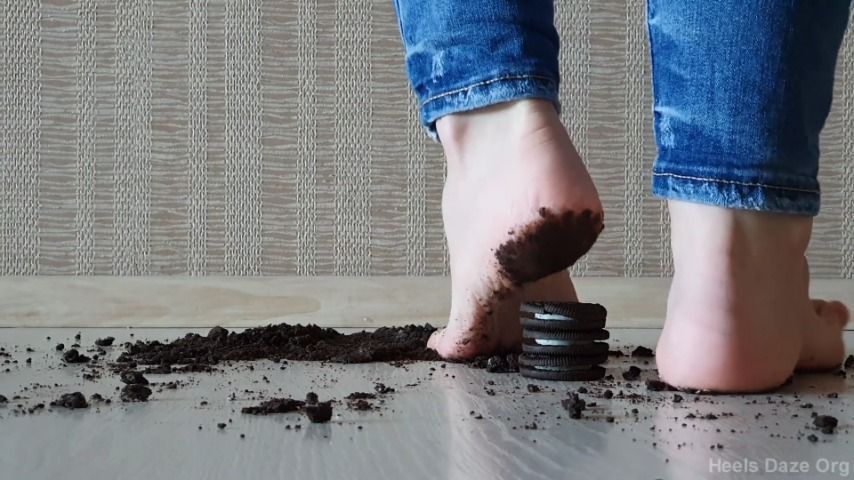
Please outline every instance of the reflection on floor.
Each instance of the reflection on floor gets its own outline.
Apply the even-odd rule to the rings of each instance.
[[[804,375],[778,393],[750,396],[717,396],[648,391],[642,380],[655,378],[654,361],[628,357],[611,357],[607,370],[617,379],[606,383],[533,382],[514,374],[493,374],[455,364],[423,363],[402,366],[251,362],[229,365],[213,373],[147,375],[155,390],[148,403],[123,404],[119,399],[120,380],[112,373],[87,381],[82,365],[62,365],[56,343],[73,344],[79,330],[84,348],[108,334],[117,338],[107,357],[115,358],[125,341],[142,338],[171,339],[185,332],[171,329],[2,329],[0,343],[9,356],[0,356],[0,393],[9,399],[0,409],[0,479],[155,478],[161,479],[396,478],[726,478],[734,472],[777,473],[805,467],[810,470],[786,478],[854,477],[851,466],[854,382],[839,375]],[[311,424],[298,412],[264,417],[241,414],[240,409],[271,397],[302,398],[311,390],[323,399],[337,398],[331,423]],[[48,407],[21,414],[75,390],[89,397],[96,392],[112,400],[111,404],[92,402],[88,409],[72,410]],[[654,346],[658,330],[612,329],[612,348],[628,352],[636,345]],[[373,392],[375,381],[396,389],[373,400],[374,410],[355,411],[342,399],[351,392]],[[570,419],[560,402],[581,387],[588,406],[580,420]],[[837,432],[828,435],[812,427],[812,412],[838,417]],[[625,382],[620,374],[633,364],[645,370],[640,381]],[[540,392],[529,392],[528,383],[540,386]],[[848,332],[848,345],[854,343],[854,333]],[[177,380],[175,390],[164,385]]]

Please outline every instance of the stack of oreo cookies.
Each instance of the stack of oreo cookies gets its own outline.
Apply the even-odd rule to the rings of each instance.
[[[584,381],[600,379],[605,376],[605,370],[600,364],[607,362],[609,345],[603,341],[609,339],[609,332],[604,329],[607,313],[603,305],[577,302],[528,302],[521,305],[521,324],[523,328],[522,353],[519,358],[519,369],[523,376],[544,380]]]

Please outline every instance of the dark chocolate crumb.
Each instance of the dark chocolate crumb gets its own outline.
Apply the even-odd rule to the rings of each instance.
[[[95,340],[95,345],[100,347],[111,346],[115,340],[115,338],[111,336],[109,336],[104,338],[98,339]]]
[[[387,387],[385,384],[381,383],[375,383],[374,388],[377,393],[382,394],[392,393],[395,392],[395,388]]]
[[[128,370],[121,372],[120,377],[121,381],[126,384],[131,385],[148,385],[149,381],[144,377],[142,373],[135,371]]]
[[[63,360],[67,363],[87,363],[90,359],[88,356],[81,354],[75,349],[69,349],[63,356]]]
[[[631,356],[636,357],[645,358],[649,358],[654,357],[654,351],[647,347],[642,346],[638,346],[632,351]]]
[[[838,424],[838,420],[834,417],[829,415],[817,415],[813,420],[813,424],[820,429],[823,433],[828,434],[833,433],[835,429]]]
[[[246,329],[240,332],[229,332],[221,327],[214,327],[206,336],[190,333],[169,343],[156,341],[127,343],[125,352],[118,357],[117,362],[135,362],[142,365],[203,365],[209,368],[223,361],[254,360],[265,359],[275,361],[285,360],[324,361],[339,363],[358,363],[421,360],[441,360],[436,352],[427,348],[427,340],[436,329],[430,325],[398,327],[383,327],[371,332],[362,332],[346,335],[329,328],[323,328],[313,325],[278,324]]]
[[[51,402],[51,406],[61,407],[71,409],[79,409],[88,407],[85,397],[81,392],[73,392],[60,395],[60,398],[55,401]]]
[[[373,404],[362,398],[349,401],[347,403],[348,408],[358,411],[367,411],[373,409]]]
[[[499,355],[495,355],[488,358],[485,369],[489,372],[494,373],[502,373],[508,371],[508,366],[504,356]]]
[[[207,338],[214,341],[225,341],[229,333],[227,329],[219,326],[215,326],[207,333]]]
[[[290,398],[274,398],[263,402],[259,405],[255,406],[245,407],[240,411],[245,414],[262,415],[285,413],[296,411],[303,407],[304,402]]]
[[[360,392],[352,392],[344,398],[348,400],[371,399],[376,399],[376,395],[372,393]]]
[[[151,389],[141,384],[128,384],[121,390],[120,397],[123,402],[145,402],[152,393]]]
[[[561,404],[565,410],[569,411],[570,418],[575,419],[580,419],[582,415],[582,411],[586,409],[586,402],[582,399],[581,399],[577,393],[569,393],[569,398],[562,400]]]
[[[647,380],[646,385],[647,389],[651,391],[657,391],[672,390],[672,388],[666,383],[660,380]]]
[[[303,411],[304,413],[312,423],[324,423],[330,421],[332,414],[332,409],[331,402],[327,401],[309,405],[308,404],[303,407]]]
[[[637,380],[640,377],[641,371],[637,366],[631,366],[628,370],[622,373],[622,377],[626,380],[631,381]]]

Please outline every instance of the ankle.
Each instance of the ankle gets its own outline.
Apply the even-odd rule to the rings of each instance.
[[[498,104],[476,110],[448,115],[439,119],[436,126],[449,166],[455,166],[480,157],[485,148],[503,148],[519,146],[524,140],[539,132],[543,132],[558,126],[562,129],[556,110],[550,102],[534,99],[529,99]]]
[[[716,259],[723,257],[734,262],[747,262],[776,257],[775,262],[782,258],[799,259],[805,252],[811,236],[812,221],[810,217],[763,212],[731,209],[671,200],[668,204],[671,216],[674,259],[677,264],[697,258],[699,251]]]

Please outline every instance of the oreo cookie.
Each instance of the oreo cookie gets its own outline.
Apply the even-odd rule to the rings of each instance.
[[[575,302],[528,302],[521,305],[520,312],[520,319],[523,328],[542,329],[549,330],[553,329],[568,330],[596,330],[605,327],[607,312],[605,308],[598,304],[594,304]]]
[[[606,373],[605,368],[597,365],[591,365],[572,368],[546,367],[520,367],[520,373],[526,377],[542,380],[565,381],[588,381],[597,380],[603,378]]]
[[[607,361],[607,353],[591,355],[563,355],[559,356],[551,355],[537,355],[524,353],[519,356],[519,366],[522,367],[548,369],[570,369],[574,367],[598,365]]]
[[[607,353],[609,349],[609,345],[604,342],[582,342],[578,343],[566,342],[562,342],[548,339],[528,338],[523,338],[522,351],[529,354],[552,355],[593,355]]]
[[[576,302],[527,302],[520,307],[520,322],[523,329],[522,355],[519,356],[519,370],[523,376],[544,380],[585,381],[600,379],[605,376],[605,369],[598,365],[607,362],[609,345],[601,340],[609,339],[609,332],[603,328],[606,322],[607,311],[602,305]]]
[[[603,319],[607,317],[607,309],[600,304],[577,302],[526,302],[521,305],[520,310],[524,312],[560,315],[569,318],[578,318],[582,319],[599,318]]]
[[[523,337],[522,348],[524,353],[547,355],[581,355],[604,354],[608,351],[608,344],[600,341],[609,339],[609,332],[603,329],[587,331],[549,330],[541,330],[523,329]]]
[[[523,338],[538,339],[542,341],[551,341],[546,343],[565,345],[594,342],[609,339],[610,335],[608,331],[603,329],[584,331],[558,330],[545,330],[523,329]]]

